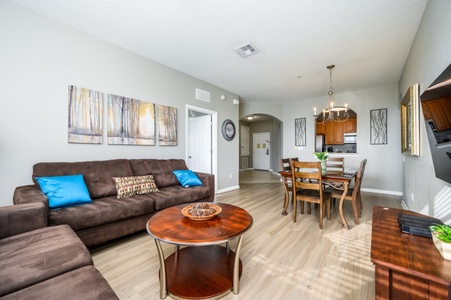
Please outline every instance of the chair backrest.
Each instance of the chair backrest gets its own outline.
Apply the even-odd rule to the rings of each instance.
[[[295,170],[292,174],[292,180],[295,184],[294,193],[296,193],[297,189],[312,190],[320,191],[319,192],[320,197],[322,197],[322,187],[321,162],[298,162],[294,161],[292,164],[292,169]]]
[[[282,171],[284,171],[291,172],[291,163],[290,158],[283,158],[280,160]]]
[[[290,169],[291,167],[293,162],[298,162],[299,161],[298,157],[293,157],[295,158],[291,158],[289,159],[290,163]]]
[[[352,195],[353,197],[357,196],[358,193],[360,193],[360,189],[363,178],[364,173],[367,161],[367,159],[363,159],[361,163],[358,171],[356,175],[355,185],[354,186]]]
[[[326,161],[326,167],[328,172],[332,172],[343,173],[344,171],[344,157],[328,157]]]

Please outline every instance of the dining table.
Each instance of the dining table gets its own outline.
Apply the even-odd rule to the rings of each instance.
[[[349,171],[347,170],[343,172],[337,171],[329,171],[324,175],[322,175],[322,185],[330,187],[339,190],[343,191],[339,202],[339,212],[342,223],[343,228],[349,229],[349,226],[343,213],[343,203],[351,182],[355,177],[358,171]],[[289,192],[292,192],[293,186],[291,183],[293,175],[291,171],[280,171],[279,173],[282,178],[282,182],[285,194],[283,206],[282,215],[287,215],[287,209],[289,201]],[[293,198],[293,192],[292,195]]]

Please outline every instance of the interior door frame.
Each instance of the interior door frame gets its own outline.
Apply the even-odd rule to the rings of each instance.
[[[217,155],[218,149],[218,135],[217,137],[218,127],[217,122],[218,116],[218,112],[190,105],[185,105],[185,134],[186,138],[185,151],[185,161],[188,162],[189,150],[189,145],[188,141],[189,135],[189,117],[190,119],[189,111],[196,111],[205,114],[211,115],[212,123],[212,138],[211,142],[212,156],[212,173],[215,179],[215,193],[216,193],[218,185],[217,181],[218,177],[217,170],[218,160]]]

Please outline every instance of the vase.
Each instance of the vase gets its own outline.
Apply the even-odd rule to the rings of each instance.
[[[325,160],[321,160],[321,173],[322,175],[326,175],[327,171],[326,166],[326,162]]]
[[[444,259],[449,260],[451,260],[451,243],[448,243],[444,242],[437,238],[435,234],[433,233],[432,232],[432,237],[434,244]]]

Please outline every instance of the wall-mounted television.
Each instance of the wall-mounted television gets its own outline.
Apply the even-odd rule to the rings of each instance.
[[[445,181],[451,184],[451,63],[421,96],[421,103],[424,117],[426,124],[426,129],[434,166],[436,177]]]

